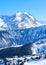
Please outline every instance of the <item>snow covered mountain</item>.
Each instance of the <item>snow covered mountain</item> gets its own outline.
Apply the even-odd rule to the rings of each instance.
[[[44,45],[44,40],[46,40],[46,24],[42,24],[41,22],[35,19],[31,14],[27,13],[27,12],[21,13],[21,12],[16,13],[15,15],[12,16],[7,16],[5,15],[5,16],[0,16],[0,49],[2,49],[2,48],[12,47],[12,46],[17,46],[18,45],[32,44],[33,45],[32,47],[35,48],[35,47],[33,47],[34,45],[33,44],[37,42],[37,44],[36,44],[38,46],[38,43],[40,45],[40,43],[42,44],[42,42],[43,42],[43,45]],[[46,48],[45,48],[46,51]],[[38,41],[40,41],[38,42]],[[43,41],[41,42],[41,41]],[[42,46],[42,47],[44,47]],[[40,42],[40,43],[39,42]],[[40,48],[40,47],[39,47]],[[38,53],[38,52],[37,53]]]
[[[37,20],[30,14],[26,12],[23,13],[20,12],[16,13],[16,14],[12,16],[8,16],[4,15],[5,16],[0,16],[0,24],[2,20],[3,21],[9,26],[10,25],[12,25],[13,29],[15,27],[21,29],[19,28],[25,29],[26,28],[37,27],[43,25],[42,23]],[[44,25],[45,25],[45,24],[44,23]]]

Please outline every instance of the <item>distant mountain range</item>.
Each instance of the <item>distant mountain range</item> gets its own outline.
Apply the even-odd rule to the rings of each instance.
[[[44,24],[41,20],[41,22],[37,20],[30,14],[26,12],[23,13],[19,12],[14,15],[10,16],[4,15],[0,15],[0,27],[5,27],[6,29],[7,25],[9,27],[10,26],[16,29],[19,29],[17,28],[22,29],[28,28],[35,27],[36,27],[44,25],[46,25],[44,21]],[[43,24],[42,25],[42,23],[43,23]]]
[[[16,46],[17,47],[18,45],[22,45],[23,46],[23,45],[29,44],[29,43],[33,45],[35,43],[37,45],[37,48],[38,48],[38,44],[43,46],[44,45],[44,41],[46,40],[46,22],[45,23],[42,23],[42,21],[39,21],[34,18],[31,14],[27,13],[27,12],[21,13],[21,12],[16,13],[15,15],[12,15],[12,16],[6,16],[6,15],[4,15],[2,16],[2,15],[0,16],[0,49],[2,49],[3,48],[4,49],[4,48],[15,47]],[[33,48],[36,48],[36,47],[34,47],[32,46]],[[38,51],[37,53],[39,53]],[[43,42],[43,45],[42,45]],[[46,50],[46,47],[45,50]],[[40,41],[38,42],[38,41]],[[40,42],[40,43],[39,42]],[[39,47],[40,48],[40,47]]]

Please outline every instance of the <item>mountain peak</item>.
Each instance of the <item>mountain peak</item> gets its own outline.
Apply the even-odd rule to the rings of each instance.
[[[17,12],[15,18],[13,20],[18,27],[19,28],[29,28],[39,26],[41,25],[32,15],[27,12],[22,12],[24,13],[20,12]]]
[[[43,24],[34,18],[30,13],[26,12],[17,12],[15,15],[11,16],[7,16],[3,15],[5,16],[0,16],[0,26],[4,27],[2,26],[4,26],[3,23],[4,25],[5,23],[5,27],[10,26],[14,27],[15,28],[22,29],[34,27],[42,26]],[[44,25],[46,25],[45,23]],[[14,24],[14,25],[13,26],[13,24]]]

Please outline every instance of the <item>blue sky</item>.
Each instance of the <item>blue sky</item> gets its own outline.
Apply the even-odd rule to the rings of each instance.
[[[12,15],[19,11],[22,12],[26,12],[24,11],[28,12],[33,15],[36,19],[46,21],[46,0],[0,0],[0,15]]]

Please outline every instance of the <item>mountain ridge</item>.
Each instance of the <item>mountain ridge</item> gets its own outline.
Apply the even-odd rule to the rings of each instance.
[[[24,45],[24,46],[27,45],[28,43],[29,45],[32,44],[32,45],[35,44],[37,42],[37,44],[36,45],[38,45],[38,44],[40,45],[39,42],[42,44],[43,41],[43,45],[46,43],[44,41],[46,39],[46,24],[41,24],[41,23],[40,24],[38,20],[35,19],[33,16],[27,13],[24,13],[22,14],[22,13],[16,13],[16,15],[13,15],[14,16],[6,17],[6,16],[2,16],[2,18],[0,18],[0,23],[1,25],[0,25],[0,51],[2,47],[3,49],[16,46],[17,47],[18,45],[22,45],[23,46]],[[41,40],[42,40],[42,43]],[[36,41],[39,41],[39,42]],[[1,29],[3,29],[1,30]],[[29,44],[29,43],[31,43]],[[40,47],[38,49],[40,48]],[[40,41],[39,40],[40,40]],[[33,47],[33,46],[32,46]],[[43,47],[43,46],[42,46]],[[35,49],[35,48],[34,48]],[[46,50],[46,49],[45,49]],[[39,53],[39,52],[38,53]]]
[[[4,15],[0,16],[0,25],[1,23],[1,22],[8,26],[8,27],[11,26],[18,28],[24,28],[22,29],[27,28],[35,27],[39,26],[46,25],[46,24],[43,24],[37,20],[30,14],[26,12],[22,13],[21,12],[17,12],[16,14],[12,16],[9,16],[7,15],[8,16]]]

